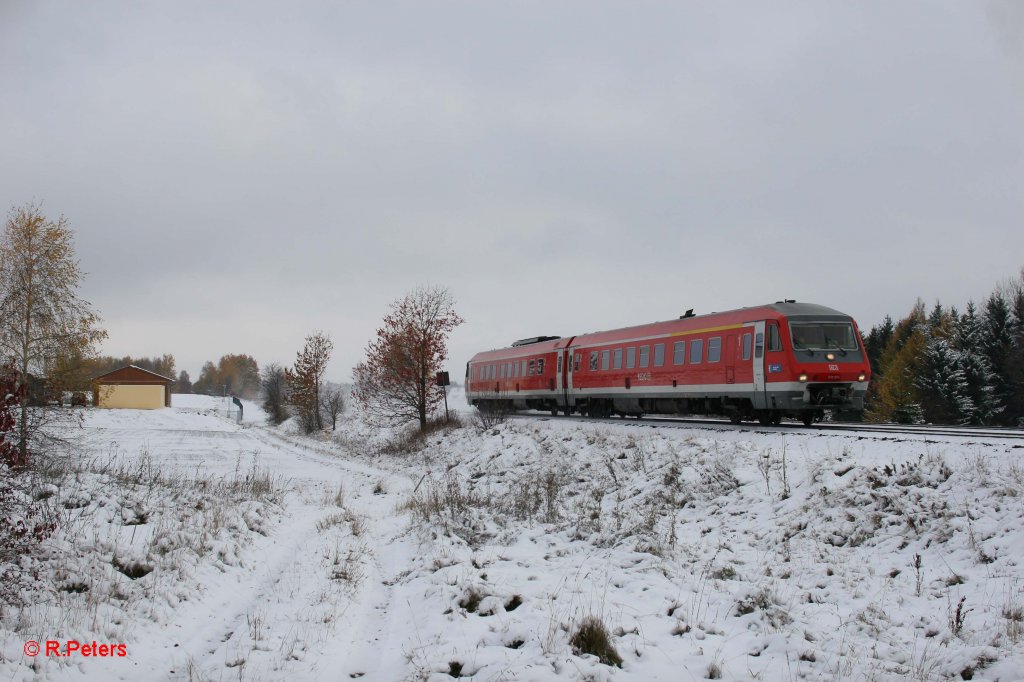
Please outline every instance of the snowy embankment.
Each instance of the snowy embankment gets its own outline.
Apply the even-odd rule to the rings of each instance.
[[[175,396],[175,408],[152,412],[88,411],[82,447],[39,485],[66,520],[28,566],[42,581],[23,593],[25,606],[4,606],[0,674],[5,679],[437,679],[617,680],[738,679],[1020,679],[1024,674],[1024,470],[1015,460],[1024,450],[1010,442],[835,435],[786,428],[750,431],[514,419],[486,428],[469,425],[410,440],[370,428],[349,414],[334,434],[316,440],[265,426],[251,404],[242,426],[229,421],[205,398]],[[28,658],[21,649],[28,639],[126,643],[125,658]],[[606,627],[620,664],[609,651],[592,656],[576,634],[589,616]]]

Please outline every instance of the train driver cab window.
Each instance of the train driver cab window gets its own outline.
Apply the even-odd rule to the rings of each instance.
[[[769,323],[767,331],[768,331],[768,351],[780,351],[783,349],[778,327],[777,323]]]
[[[609,364],[610,352],[609,350],[605,350],[601,352],[601,370],[609,370]]]
[[[702,362],[703,346],[703,339],[695,339],[690,342],[690,356],[689,358],[690,364],[699,364]]]
[[[664,365],[665,348],[665,344],[656,344],[654,347],[654,366],[659,367]]]
[[[683,365],[685,360],[685,341],[679,341],[674,343],[673,362],[674,365]]]
[[[640,346],[639,361],[639,368],[647,368],[649,365],[649,357],[650,351],[649,346]]]
[[[750,333],[747,333],[742,336],[742,360],[749,360],[751,357],[751,341],[752,341]]]
[[[589,371],[596,371],[598,368],[598,359],[599,353],[596,351],[591,351],[589,359]]]
[[[713,337],[709,339],[708,345],[707,358],[709,363],[719,362],[721,359],[721,345],[722,341],[721,337]]]
[[[632,369],[635,367],[636,353],[636,347],[630,347],[626,349],[626,369]]]
[[[543,358],[541,358],[537,360],[537,374],[541,376],[544,372],[544,364],[545,362]]]
[[[531,376],[536,373],[536,361],[531,358],[528,362],[528,375]]]
[[[613,357],[613,369],[619,370],[622,369],[623,352],[621,348],[619,348],[614,350]]]

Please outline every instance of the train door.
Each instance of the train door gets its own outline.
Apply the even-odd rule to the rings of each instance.
[[[737,335],[731,334],[726,337],[725,358],[725,366],[726,384],[735,384],[735,368],[737,345]]]
[[[564,349],[557,349],[555,381],[552,387],[556,392],[555,403],[561,403],[564,396],[564,390],[563,385],[565,373],[565,353]]]
[[[752,397],[752,404],[755,409],[763,409],[767,407],[764,364],[765,346],[765,321],[757,321],[754,326],[753,380],[754,395]]]
[[[579,368],[576,360],[578,349],[573,347],[567,347],[565,360],[566,366],[564,393],[565,400],[564,404],[568,413],[575,404],[574,395],[574,374]]]

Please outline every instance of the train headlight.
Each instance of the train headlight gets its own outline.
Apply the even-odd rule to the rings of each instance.
[[[857,380],[862,382],[866,380],[866,374],[862,372],[863,373],[860,373]]]
[[[803,373],[799,375],[798,380],[801,382],[806,382],[808,379],[808,375],[805,373]]]
[[[834,361],[836,357],[834,353],[829,353],[827,354],[826,355],[826,359],[830,361]]]

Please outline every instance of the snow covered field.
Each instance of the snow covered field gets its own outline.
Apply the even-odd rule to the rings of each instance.
[[[58,505],[65,523],[24,568],[41,578],[23,606],[5,605],[0,623],[0,679],[364,680],[682,680],[710,678],[776,680],[1024,679],[1024,465],[1024,447],[1011,441],[864,434],[836,435],[787,427],[753,431],[655,427],[633,421],[610,425],[567,420],[512,419],[485,429],[468,423],[409,443],[348,416],[328,438],[308,438],[264,425],[256,405],[248,404],[242,425],[226,419],[221,399],[175,395],[175,407],[156,411],[88,411],[79,446],[39,481],[39,495]],[[29,657],[22,651],[28,639],[126,644],[126,657]],[[584,652],[576,630],[591,616],[606,627],[621,664]]]

